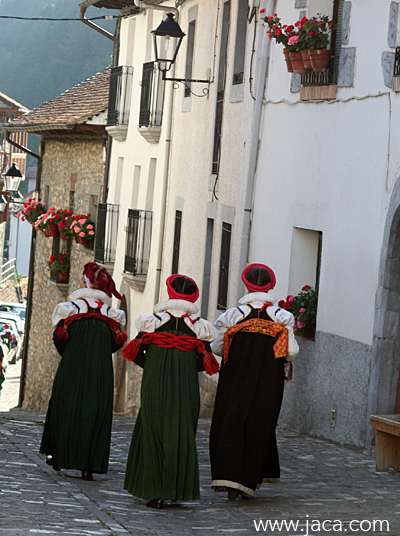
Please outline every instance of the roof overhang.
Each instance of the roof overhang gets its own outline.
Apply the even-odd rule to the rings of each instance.
[[[66,134],[101,135],[105,134],[105,125],[87,124],[43,124],[41,125],[33,125],[9,127],[6,126],[3,130],[7,132],[26,132],[39,135],[52,134],[61,135]]]

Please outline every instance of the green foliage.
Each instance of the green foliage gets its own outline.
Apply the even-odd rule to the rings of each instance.
[[[31,109],[53,98],[86,79],[109,65],[113,46],[112,41],[101,35],[79,21],[69,21],[61,22],[0,19],[0,72],[2,72],[0,90]],[[69,0],[0,0],[0,15],[34,17],[79,18],[79,2]],[[86,11],[86,17],[115,13],[108,10],[102,10],[91,7]],[[115,21],[101,21],[95,21],[113,34]]]
[[[310,338],[314,338],[315,334],[318,299],[318,290],[307,285],[305,285],[296,297],[292,295],[287,296],[286,300],[282,300],[277,304],[281,307],[291,312],[295,318],[295,324],[294,328],[296,335],[301,335]]]

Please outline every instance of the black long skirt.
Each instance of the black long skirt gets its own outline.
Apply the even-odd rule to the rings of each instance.
[[[280,473],[279,460],[275,434],[275,430],[279,415],[284,389],[284,358],[275,359],[273,347],[277,339],[260,333],[237,332],[233,338],[227,363],[221,367],[210,437],[210,451],[212,478],[212,487],[218,492],[232,487],[239,490],[246,496],[253,496],[255,489],[264,481],[279,481]]]

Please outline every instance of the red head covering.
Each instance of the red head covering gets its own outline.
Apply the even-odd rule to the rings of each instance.
[[[174,274],[170,276],[166,280],[168,296],[172,299],[180,299],[188,301],[194,303],[198,299],[199,295],[199,290],[194,280],[186,276],[179,274]],[[184,294],[180,293],[172,287],[172,283],[175,278],[183,278],[191,282],[195,285],[196,291],[191,294]]]
[[[267,266],[263,264],[249,264],[243,271],[241,277],[249,292],[267,292],[275,287],[276,281],[275,275],[272,269]],[[265,270],[269,273],[271,280],[267,285],[261,286],[249,282],[246,277],[248,272],[254,268],[260,268]]]
[[[124,302],[124,298],[117,292],[114,281],[110,275],[105,268],[99,265],[95,262],[90,262],[84,265],[83,275],[89,280],[91,288],[100,290],[106,293],[111,299],[112,294],[113,295],[120,300]]]

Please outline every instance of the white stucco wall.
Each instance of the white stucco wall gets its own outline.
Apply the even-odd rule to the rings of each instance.
[[[399,174],[400,162],[397,149],[399,133],[395,126],[400,112],[399,96],[385,86],[381,63],[382,52],[388,51],[387,35],[390,1],[384,1],[378,12],[373,1],[352,2],[349,47],[356,47],[354,88],[339,88],[336,102],[299,102],[299,93],[290,93],[290,75],[286,72],[282,56],[282,46],[272,46],[256,184],[250,261],[268,262],[278,272],[276,292],[279,298],[286,297],[288,289],[291,244],[294,226],[323,232],[320,290],[317,329],[368,344],[372,343],[378,272],[386,213],[392,187]],[[277,0],[276,11],[285,23],[295,19],[299,12],[291,3]],[[365,26],[373,17],[378,30],[374,40],[365,35]]]

